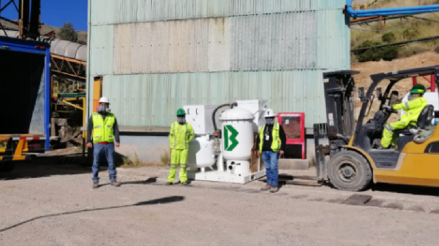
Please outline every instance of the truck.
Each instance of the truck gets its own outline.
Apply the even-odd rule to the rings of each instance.
[[[50,92],[51,88],[50,69],[50,45],[46,43],[7,37],[0,37],[0,104],[2,107],[0,121],[0,171],[11,171],[17,162],[30,160],[38,153],[43,153],[49,149],[50,121]]]

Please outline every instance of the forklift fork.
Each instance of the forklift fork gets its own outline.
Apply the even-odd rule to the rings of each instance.
[[[327,171],[326,156],[330,153],[329,149],[329,145],[324,146],[320,143],[320,139],[329,137],[328,136],[327,125],[328,124],[325,123],[321,124],[314,124],[313,128],[314,128],[315,153],[316,169],[316,173],[318,182],[323,182],[327,181],[327,176],[328,178]]]

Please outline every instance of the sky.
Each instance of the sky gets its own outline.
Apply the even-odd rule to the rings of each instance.
[[[75,30],[87,31],[87,0],[41,0],[41,20],[44,24],[52,26],[60,27],[66,22],[70,22],[74,24]],[[14,19],[18,19],[18,14],[14,7],[11,5],[0,14],[7,18]],[[7,1],[3,0],[1,3],[3,7]],[[17,4],[18,7],[18,0],[14,0]]]

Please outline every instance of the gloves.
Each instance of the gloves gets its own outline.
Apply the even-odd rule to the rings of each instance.
[[[393,108],[391,106],[387,105],[383,105],[382,108],[385,109],[390,110]]]

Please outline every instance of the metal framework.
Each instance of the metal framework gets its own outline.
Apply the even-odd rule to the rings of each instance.
[[[40,16],[41,0],[3,0],[4,4],[2,4],[2,0],[0,0],[0,19],[17,26],[19,31],[19,38],[24,39],[28,38],[35,39],[40,36]],[[8,8],[14,8],[17,13],[18,21],[12,20],[1,15],[1,13]],[[6,31],[8,28],[4,27],[0,22],[0,31],[4,32],[7,37]]]
[[[75,78],[83,80],[84,80],[85,83],[86,77],[85,73],[86,71],[86,67],[87,63],[83,61],[79,61],[74,59],[64,57],[52,54],[51,56],[52,72],[59,74],[66,75]]]

